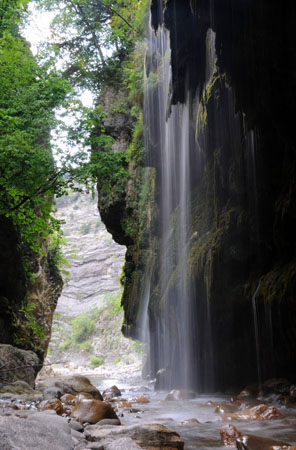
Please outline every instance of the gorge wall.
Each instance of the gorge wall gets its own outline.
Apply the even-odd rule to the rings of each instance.
[[[142,160],[131,157],[129,167],[132,176],[119,202],[114,202],[103,218],[118,241],[128,246],[124,277],[125,285],[123,304],[125,311],[124,334],[150,341],[150,376],[154,376],[159,368],[167,368],[166,387],[185,385],[203,391],[243,384],[276,376],[295,378],[296,268],[294,231],[295,227],[296,162],[292,118],[295,92],[295,48],[292,25],[295,20],[295,7],[290,1],[283,6],[267,1],[229,2],[189,0],[152,0],[151,19],[155,32],[160,36],[162,26],[168,30],[170,52],[152,48],[146,55],[146,70],[150,103],[145,118],[143,135],[148,150]],[[170,84],[164,109],[166,118],[187,112],[187,193],[183,200],[189,218],[183,225],[181,198],[172,196],[169,224],[163,228],[166,199],[160,187],[164,180],[164,159],[160,151],[161,143],[160,86],[167,57],[171,60]],[[191,377],[182,377],[180,366],[186,364]],[[184,252],[177,244],[182,227]],[[169,261],[169,272],[164,271],[164,262],[163,253]],[[182,139],[178,145],[181,154]],[[149,333],[140,330],[149,327]],[[185,319],[180,319],[186,309]]]
[[[47,349],[51,334],[51,327],[53,315],[63,285],[61,277],[51,260],[47,242],[45,241],[42,248],[44,252],[42,256],[32,251],[24,249],[21,236],[16,228],[8,219],[0,217],[0,226],[1,269],[0,286],[1,291],[0,304],[0,354],[1,368],[0,377],[1,381],[13,380],[17,377],[28,381],[25,368],[18,372],[14,368],[33,364],[33,374],[29,374],[30,380],[34,381],[34,377],[40,369]],[[17,349],[34,352],[38,358],[31,356],[28,363],[26,355]],[[6,344],[18,348],[14,350]]]

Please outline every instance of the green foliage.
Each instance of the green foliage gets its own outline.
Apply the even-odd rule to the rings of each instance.
[[[42,67],[37,65],[26,42],[19,36],[18,31],[13,19],[19,12],[24,2],[13,2],[2,2],[2,13],[4,7],[6,14],[2,15],[0,34],[0,57],[1,61],[0,70],[0,214],[10,218],[20,230],[24,243],[33,249],[38,250],[42,244],[42,238],[46,238],[52,231],[58,229],[59,223],[52,215],[53,203],[53,193],[61,191],[64,181],[59,176],[51,155],[50,138],[50,130],[55,126],[56,121],[53,110],[63,102],[70,89],[69,83],[60,77],[58,73],[49,63]]]
[[[72,335],[73,341],[77,344],[84,342],[92,335],[95,330],[95,322],[94,320],[90,320],[89,316],[87,314],[83,314],[73,319],[72,324]]]
[[[88,341],[84,341],[86,342],[83,342],[79,344],[78,343],[79,348],[88,352],[90,352],[91,348],[91,343]]]
[[[92,367],[93,368],[99,367],[99,366],[103,365],[105,361],[104,358],[95,356],[92,356],[88,364],[88,366]]]
[[[68,281],[70,278],[70,272],[65,269],[65,267],[69,267],[71,264],[67,258],[63,254],[62,246],[65,246],[67,243],[67,238],[62,237],[59,233],[55,232],[50,235],[47,256],[48,262],[52,275],[55,276],[59,273],[61,273],[63,277],[64,281]]]
[[[27,320],[26,324],[28,328],[32,331],[33,335],[42,340],[45,338],[45,334],[41,325],[37,323],[36,316],[36,310],[39,306],[37,302],[33,302],[35,303],[28,303],[24,309],[25,316]]]

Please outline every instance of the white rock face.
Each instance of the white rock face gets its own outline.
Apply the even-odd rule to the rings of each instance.
[[[91,199],[90,195],[73,194],[72,198],[62,198],[58,205],[58,218],[66,222],[63,228],[67,243],[64,247],[64,253],[71,265],[64,268],[70,273],[65,276],[64,288],[55,312],[49,356],[51,362],[55,363],[59,361],[87,366],[93,356],[103,359],[106,364],[119,366],[136,364],[141,365],[141,358],[138,347],[131,340],[124,338],[121,332],[121,327],[123,319],[123,312],[119,306],[122,289],[119,280],[123,265],[126,248],[114,242],[101,220],[97,208],[96,201]],[[73,320],[80,320],[84,315],[84,323],[92,322],[92,331],[81,339],[77,340],[77,332]]]
[[[58,218],[66,221],[63,227],[65,236],[68,242],[64,249],[65,255],[72,265],[68,269],[71,275],[70,281],[65,283],[62,294],[58,301],[56,312],[62,314],[70,315],[74,317],[84,312],[93,306],[102,306],[104,302],[104,297],[106,293],[113,293],[120,292],[119,278],[124,260],[126,248],[114,242],[111,235],[107,231],[100,218],[95,200],[92,200],[90,195],[80,195],[77,201],[64,206],[58,207]]]

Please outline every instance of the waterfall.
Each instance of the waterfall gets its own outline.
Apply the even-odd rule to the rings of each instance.
[[[190,199],[190,168],[192,151],[195,146],[194,135],[194,129],[190,120],[191,99],[188,93],[185,104],[170,105],[170,94],[172,90],[170,56],[170,47],[169,32],[161,26],[155,34],[150,27],[149,34],[149,44],[146,60],[146,70],[144,104],[145,140],[146,150],[146,164],[154,164],[158,166],[158,178],[160,214],[160,226],[158,231],[160,239],[159,263],[160,293],[160,310],[155,332],[158,337],[155,351],[158,361],[158,368],[168,368],[166,386],[188,387],[192,384],[191,380],[192,370],[191,366],[192,338],[189,331],[191,327],[190,321],[191,295],[187,283],[187,268],[189,231],[191,222]],[[146,312],[149,300],[147,296],[150,288],[146,279],[145,298],[141,300],[146,304]],[[171,321],[175,324],[174,328],[168,325]],[[186,81],[185,92],[188,92]]]

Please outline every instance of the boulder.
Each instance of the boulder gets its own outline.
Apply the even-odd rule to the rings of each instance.
[[[59,389],[61,391],[62,395],[67,394],[71,394],[76,395],[80,393],[91,394],[94,399],[103,400],[103,398],[100,392],[96,387],[92,385],[90,381],[87,377],[80,375],[75,375],[67,377],[59,378],[54,380],[50,388],[54,387]]]
[[[221,417],[225,420],[269,420],[276,419],[284,417],[280,410],[274,406],[268,406],[264,404],[261,404],[250,409],[240,410],[234,413],[226,413]]]
[[[165,400],[168,401],[172,401],[187,400],[191,399],[196,398],[196,393],[192,391],[190,391],[186,389],[181,389],[179,390],[173,390],[166,396]]]
[[[64,394],[60,399],[62,402],[68,405],[75,404],[76,400],[77,402],[77,397],[75,395],[71,394]]]
[[[235,446],[236,444],[237,439],[238,439],[242,438],[242,434],[234,425],[228,424],[220,429],[220,433],[221,439],[224,445],[227,446]]]
[[[274,406],[268,406],[264,404],[262,404],[251,408],[250,412],[251,418],[253,421],[254,419],[261,420],[268,420],[285,417],[284,416],[279,409]]]
[[[130,400],[131,403],[137,403],[142,404],[149,403],[149,399],[147,397],[140,395],[142,396],[138,396]]]
[[[72,450],[74,446],[74,442],[71,436],[69,427],[66,420],[56,415],[52,416],[44,413],[36,413],[26,419],[10,416],[12,417],[0,417],[0,448],[3,450],[27,450],[35,448],[38,449],[63,450]]]
[[[141,450],[142,448],[134,441],[129,437],[122,437],[120,438],[115,440],[111,439],[103,441],[101,445],[103,445],[104,450]],[[94,447],[89,447],[92,448]]]
[[[18,381],[3,385],[0,389],[0,393],[9,393],[21,395],[26,394],[30,394],[34,395],[36,392],[27,382],[18,380]]]
[[[263,389],[264,394],[280,394],[289,395],[290,393],[290,388],[291,384],[287,379],[283,378],[272,378],[265,381],[262,386],[262,391]]]
[[[108,428],[100,427],[96,425],[88,425],[85,429],[84,433],[87,440],[93,442],[97,442],[101,443],[108,439],[112,439],[116,442],[117,439],[124,437],[129,437],[138,445],[143,449],[156,450],[166,448],[171,450],[176,449],[184,449],[184,443],[181,439],[178,433],[160,424],[144,424],[142,425],[136,425],[115,427],[109,426]]]
[[[103,395],[104,399],[106,398],[110,398],[117,397],[122,395],[121,391],[119,390],[117,386],[113,385],[113,386],[105,390],[104,391],[102,395]]]
[[[0,383],[9,384],[19,380],[24,381],[30,385],[33,389],[35,383],[35,379],[38,372],[41,366],[39,359],[35,353],[31,351],[25,350],[20,349],[8,344],[0,344]]]
[[[55,386],[51,386],[53,387],[46,388],[43,392],[43,399],[53,399],[55,398],[60,399],[62,396],[62,390],[59,388]]]
[[[112,407],[108,404],[102,401],[98,400],[85,399],[77,402],[72,408],[71,417],[81,423],[89,423],[94,424],[104,419],[118,419],[116,414]]]
[[[41,402],[38,406],[38,409],[42,410],[40,411],[49,410],[54,410],[58,415],[62,415],[64,412],[63,406],[60,400],[58,399],[52,399],[50,400],[45,400]]]

